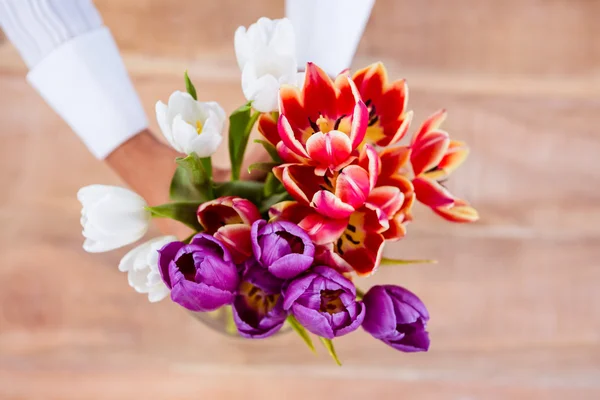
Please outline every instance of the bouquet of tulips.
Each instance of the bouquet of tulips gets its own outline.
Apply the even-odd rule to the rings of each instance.
[[[162,132],[171,145],[186,156],[176,159],[177,167],[170,188],[171,203],[149,207],[140,196],[124,188],[95,185],[82,188],[77,196],[82,204],[84,249],[90,252],[108,251],[139,240],[146,232],[151,217],[175,219],[192,228],[195,233],[183,241],[171,236],[152,239],[131,250],[122,260],[118,269],[128,272],[129,284],[154,302],[166,298],[193,312],[204,313],[226,308],[240,336],[253,339],[270,337],[288,323],[313,350],[311,335],[317,335],[337,362],[332,340],[362,328],[396,350],[408,352],[428,350],[429,340],[426,326],[430,316],[421,300],[407,289],[392,284],[376,286],[364,293],[353,284],[353,276],[370,276],[380,265],[410,262],[382,258],[385,242],[403,239],[413,218],[411,211],[416,199],[450,222],[472,222],[478,218],[477,212],[465,201],[452,195],[442,183],[464,160],[468,151],[464,143],[452,139],[440,127],[447,114],[442,110],[427,118],[404,145],[400,143],[409,130],[413,113],[407,109],[408,91],[405,80],[390,81],[381,62],[351,73],[345,70],[333,80],[316,65],[309,63],[304,73],[297,72],[294,31],[289,21],[262,18],[247,29],[240,27],[235,34],[235,49],[242,76],[242,88],[248,102],[229,115],[228,145],[231,164],[231,180],[224,182],[213,181],[211,157],[221,142],[227,115],[217,103],[199,101],[195,87],[185,73],[186,92],[174,91],[166,105],[158,101],[155,112]],[[263,181],[243,181],[242,163],[251,132],[256,123],[270,161],[251,165],[248,170],[260,169],[267,175]]]

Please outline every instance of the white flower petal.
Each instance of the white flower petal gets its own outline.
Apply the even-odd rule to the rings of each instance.
[[[258,77],[255,73],[251,62],[246,65],[242,74],[242,86],[243,92],[247,100],[253,102],[252,107],[261,112],[269,112],[278,110],[278,105],[279,81],[272,75],[265,75]]]
[[[138,270],[132,269],[128,271],[128,281],[129,285],[133,288],[139,293],[148,293],[149,289],[147,285],[147,270]]]
[[[82,215],[80,220],[83,228],[82,234],[86,239],[83,248],[89,252],[100,252],[107,251],[127,245],[140,239],[147,231],[151,217],[149,212],[145,210],[146,202],[137,194],[127,189],[113,186],[99,185],[94,185],[79,189],[78,198],[82,204]]]
[[[179,115],[174,118],[173,124],[173,132],[175,141],[180,148],[181,148],[183,152],[189,155],[192,152],[191,147],[191,143],[199,136],[195,126],[194,127],[188,123]]]
[[[169,290],[162,280],[158,268],[158,250],[168,243],[177,240],[175,236],[161,236],[150,240],[136,247],[127,253],[120,262],[119,270],[128,272],[128,281],[130,286],[140,293],[148,293],[148,297],[151,302],[156,302],[168,296]]]
[[[295,49],[296,42],[294,29],[290,20],[284,17],[283,19],[277,20],[270,39],[268,46],[279,54],[286,54],[295,58],[296,54]]]
[[[169,295],[170,292],[168,288],[165,284],[161,282],[161,285],[158,285],[154,287],[151,287],[148,293],[148,298],[150,302],[154,303],[162,300]]]
[[[247,35],[246,28],[242,26],[237,28],[234,37],[234,44],[235,52],[239,68],[242,70],[246,62],[251,58],[252,50],[249,43]]]
[[[168,116],[169,120],[173,122],[174,118],[179,114],[185,121],[190,123],[196,119],[196,115],[197,111],[196,102],[189,93],[180,91],[176,91],[171,94],[168,103]]]
[[[196,153],[200,157],[208,157],[215,153],[222,141],[222,137],[219,133],[214,130],[205,130],[202,134],[197,136],[190,144],[189,151]]]
[[[173,137],[171,129],[171,122],[168,118],[168,109],[167,105],[160,101],[158,101],[155,106],[156,116],[158,124],[164,136],[173,147]]]

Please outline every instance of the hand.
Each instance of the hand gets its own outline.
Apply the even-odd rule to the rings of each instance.
[[[157,140],[149,130],[144,130],[120,146],[105,159],[106,163],[121,177],[130,188],[139,194],[151,205],[157,205],[169,202],[169,189],[171,180],[176,167],[174,160],[182,155],[173,149]],[[155,222],[163,234],[172,234],[180,238],[185,238],[192,233],[190,229],[174,220],[166,219],[156,219]],[[261,153],[256,152],[248,155],[244,168],[251,163],[264,161],[269,158],[265,151]],[[213,168],[213,177],[215,181],[225,181],[229,179],[230,171],[225,169]],[[264,172],[254,170],[252,174],[242,174],[244,179],[260,180],[264,178]]]

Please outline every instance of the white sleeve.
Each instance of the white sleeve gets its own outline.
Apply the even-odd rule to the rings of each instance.
[[[297,59],[299,69],[304,70],[306,62],[314,62],[322,68],[331,76],[335,76],[345,69],[349,68],[369,18],[375,0],[286,0],[285,6],[286,12],[286,17],[290,19],[295,30]]]
[[[103,159],[125,141],[147,127],[147,120],[138,97],[128,75],[115,42],[107,28],[102,25],[102,21],[91,0],[0,0],[0,26],[19,52],[30,70],[27,76],[28,81],[75,132],[97,158]]]

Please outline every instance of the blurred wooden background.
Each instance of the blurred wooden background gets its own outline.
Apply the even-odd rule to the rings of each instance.
[[[600,399],[600,170],[597,159],[600,149],[600,0],[378,0],[355,60],[355,67],[383,59],[394,77],[407,77],[411,91],[410,103],[418,123],[441,106],[450,110],[446,129],[472,146],[472,156],[450,181],[453,190],[471,201],[483,215],[480,223],[469,226],[450,226],[421,208],[406,240],[386,249],[389,256],[437,258],[440,264],[382,269],[370,282],[395,281],[418,293],[430,308],[432,348],[428,354],[399,354],[361,332],[336,341],[345,367],[337,368],[323,352],[315,358],[293,334],[257,342],[228,339],[202,326],[170,301],[152,305],[128,286],[126,276],[116,270],[124,251],[94,256],[82,252],[76,190],[90,183],[119,184],[119,179],[104,165],[93,159],[74,135],[24,81],[25,68],[9,43],[0,43],[0,399],[302,399],[306,398],[459,399]],[[202,99],[218,100],[230,111],[243,101],[232,46],[233,30],[262,16],[283,16],[283,0],[230,1],[97,0],[96,4],[116,39],[154,127],[153,104],[182,86],[182,71],[189,68]]]

